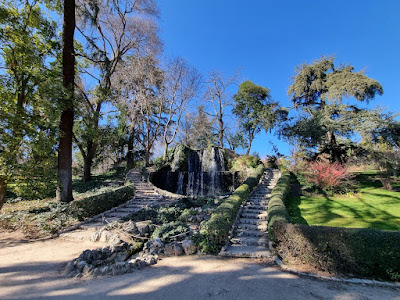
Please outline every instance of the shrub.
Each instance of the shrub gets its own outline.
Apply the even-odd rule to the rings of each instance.
[[[125,217],[123,217],[123,220],[126,221],[132,220],[133,221],[139,221],[150,220],[154,221],[157,220],[158,211],[155,209],[150,207],[146,207],[144,208],[132,213]]]
[[[307,168],[308,170],[305,174],[307,181],[314,184],[319,188],[325,191],[338,191],[344,188],[349,185],[350,179],[354,177],[348,170],[346,167],[338,163],[331,163],[322,161],[320,162],[312,162],[308,163]]]
[[[172,206],[170,207],[164,207],[159,209],[157,218],[158,222],[162,224],[171,222],[176,221],[181,214],[182,213],[182,209],[178,207]]]
[[[209,220],[201,224],[201,228],[200,232],[202,237],[199,246],[200,250],[205,253],[215,253],[222,247],[228,238],[239,209],[241,205],[248,197],[251,191],[258,183],[264,171],[264,167],[261,163],[256,169],[253,169],[252,174],[247,178],[245,182],[234,191],[232,195],[225,199],[221,204],[212,214]]]
[[[278,253],[284,261],[294,264],[298,264],[305,263],[317,269],[326,271],[331,273],[348,274],[358,277],[364,277],[385,280],[400,281],[400,232],[369,229],[343,228],[317,226],[295,225],[280,221],[275,223],[273,226],[276,248]]]
[[[164,224],[156,228],[152,235],[152,239],[157,238],[161,239],[163,243],[169,243],[180,238],[181,240],[185,237],[184,233],[190,232],[190,228],[184,223],[180,222],[169,222],[171,223]]]
[[[272,239],[274,234],[273,229],[274,222],[281,221],[289,222],[289,216],[286,209],[284,202],[290,190],[290,176],[291,176],[290,172],[286,170],[282,172],[281,176],[278,181],[276,185],[271,193],[271,196],[268,207],[268,230]]]
[[[257,168],[257,166],[261,164],[261,162],[259,158],[251,155],[244,155],[237,157],[233,162],[233,168],[231,169],[241,171],[245,168],[253,168],[253,169]]]
[[[135,189],[133,184],[123,186],[111,191],[92,196],[79,200],[73,201],[71,204],[72,209],[76,211],[78,216],[80,220],[97,215],[114,207],[124,203],[133,197]]]
[[[178,219],[179,221],[184,222],[188,222],[190,217],[191,216],[196,215],[196,210],[193,208],[187,208],[185,209],[184,209]]]

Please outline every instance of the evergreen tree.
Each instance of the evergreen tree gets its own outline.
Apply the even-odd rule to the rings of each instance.
[[[344,162],[347,151],[354,146],[350,139],[354,132],[360,131],[365,125],[375,121],[379,113],[358,107],[356,103],[348,104],[346,100],[354,99],[359,102],[367,102],[373,99],[375,95],[383,93],[382,87],[377,81],[366,76],[362,71],[355,73],[353,65],[335,67],[333,57],[324,57],[310,64],[304,64],[298,67],[292,83],[288,90],[295,108],[299,111],[299,115],[290,123],[283,127],[281,131],[282,135],[289,139],[293,139],[297,141],[303,146],[312,150],[318,148],[317,153],[327,153],[330,157],[331,161]]]

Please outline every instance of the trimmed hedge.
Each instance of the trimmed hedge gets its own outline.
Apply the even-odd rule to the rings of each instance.
[[[72,209],[77,212],[77,215],[80,220],[84,220],[86,218],[94,216],[124,203],[133,197],[135,192],[135,188],[133,184],[129,184],[115,189],[111,191],[92,196],[79,200],[73,201],[71,204]]]
[[[352,276],[378,279],[383,280],[400,281],[400,231],[386,231],[374,229],[341,228],[335,227],[311,226],[296,224],[295,225],[281,221],[277,221],[273,227],[277,252],[281,256],[283,260],[292,264],[298,264],[305,263],[317,269],[329,272],[335,274],[343,274]]]
[[[268,206],[268,230],[271,238],[273,239],[273,227],[274,223],[278,221],[282,221],[289,222],[290,219],[285,206],[284,202],[286,198],[290,191],[290,179],[291,173],[287,170],[283,170],[279,179],[276,185],[271,193],[271,197]]]
[[[307,264],[314,268],[336,274],[343,274],[352,276],[396,281],[400,281],[400,232],[370,229],[345,228],[321,226],[312,226],[296,224],[291,224],[284,202],[290,190],[290,175],[289,171],[284,171],[272,193],[268,211],[268,223],[269,235],[274,242],[277,254],[286,262],[293,264]]]
[[[256,168],[255,168],[245,182],[234,191],[232,195],[225,199],[217,209],[212,214],[209,220],[201,225],[201,240],[199,244],[200,250],[205,253],[216,253],[225,243],[228,238],[241,204],[246,200],[253,189],[258,183],[264,171],[264,165],[260,165]]]

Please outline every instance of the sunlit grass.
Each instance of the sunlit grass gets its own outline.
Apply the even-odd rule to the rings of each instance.
[[[344,195],[336,195],[332,196],[320,195],[294,197],[290,197],[287,201],[287,207],[293,223],[327,226],[361,228],[372,228],[390,230],[400,230],[400,192],[384,190],[378,181],[369,180],[365,174],[357,178],[359,182],[360,186],[355,193],[351,193]],[[395,188],[399,186],[398,180],[394,185]]]

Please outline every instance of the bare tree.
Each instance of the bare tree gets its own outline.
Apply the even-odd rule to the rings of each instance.
[[[229,87],[235,84],[238,77],[237,71],[233,76],[225,77],[221,72],[212,71],[208,77],[207,83],[207,87],[204,98],[211,103],[214,111],[214,113],[207,113],[212,116],[217,120],[218,126],[218,132],[219,146],[222,148],[224,145],[224,118],[227,106],[233,106],[232,96],[229,92]]]
[[[164,75],[162,71],[158,66],[158,60],[153,56],[145,57],[132,57],[127,61],[120,65],[113,79],[115,83],[117,104],[119,108],[126,116],[131,138],[130,144],[135,140],[140,143],[145,151],[145,158],[146,166],[149,165],[151,151],[155,142],[161,135],[166,120],[165,115],[165,102],[161,92],[162,84],[163,86]]]
[[[77,4],[78,10],[78,23],[77,30],[85,42],[85,50],[76,54],[96,69],[93,73],[85,69],[81,71],[97,81],[96,89],[88,92],[80,88],[80,92],[85,103],[86,112],[83,117],[89,119],[86,140],[83,144],[75,135],[75,139],[84,159],[84,181],[90,180],[92,163],[99,145],[99,122],[102,116],[102,105],[111,98],[112,82],[111,78],[118,66],[125,57],[135,55],[142,55],[160,51],[161,45],[158,36],[158,27],[154,19],[158,14],[158,9],[154,0],[129,0],[125,1],[119,0],[78,0]]]
[[[166,68],[162,93],[165,100],[166,116],[167,120],[164,129],[163,139],[165,147],[164,150],[164,160],[167,160],[167,153],[169,145],[174,141],[181,123],[181,120],[188,106],[195,96],[201,84],[201,75],[197,70],[189,66],[183,58],[175,58],[168,63]]]

